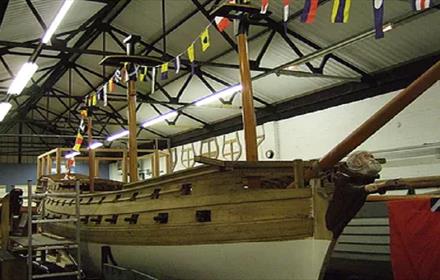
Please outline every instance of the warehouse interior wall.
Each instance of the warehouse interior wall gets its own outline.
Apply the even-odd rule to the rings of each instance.
[[[440,91],[440,84],[438,81],[420,97],[358,148],[358,150],[367,150],[373,152],[376,157],[382,157],[388,160],[381,173],[381,179],[437,175],[440,168],[440,130],[438,126],[440,122],[440,115],[437,110],[440,106],[440,99],[438,95]],[[274,154],[272,160],[315,159],[320,158],[390,100],[401,91],[395,91],[379,96],[279,121],[267,123],[257,127],[257,133],[260,137],[264,135],[264,139],[259,146],[259,160],[270,160],[266,156],[270,149]],[[109,175],[111,179],[121,180],[121,173],[116,162],[109,165]],[[178,158],[175,170],[180,170],[185,168],[181,161],[182,148],[189,148],[192,144],[176,147]],[[227,160],[222,154],[223,136],[216,137],[220,148],[218,159]],[[239,139],[243,149],[240,160],[245,160],[243,131],[238,131]],[[196,156],[200,153],[200,141],[193,143]],[[148,160],[144,160],[138,164],[148,169],[151,164]],[[225,135],[225,140],[235,138],[235,132]],[[165,173],[165,164],[162,160],[161,173]]]

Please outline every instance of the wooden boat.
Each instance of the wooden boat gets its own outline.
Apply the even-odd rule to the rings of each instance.
[[[332,235],[325,227],[325,210],[328,202],[324,191],[331,187],[321,187],[321,180],[309,180],[310,184],[299,187],[294,180],[294,164],[290,162],[225,162],[199,158],[207,164],[199,167],[124,186],[122,190],[90,193],[81,195],[81,215],[82,223],[81,238],[84,243],[83,260],[96,271],[100,268],[101,246],[109,245],[114,258],[118,264],[148,272],[160,278],[201,279],[317,279]],[[49,199],[43,204],[48,218],[66,218],[74,215],[75,207],[73,199],[61,196]],[[52,224],[46,226],[46,230],[59,235],[73,237],[74,227],[70,225]],[[49,179],[49,190],[64,192],[73,187],[74,181],[63,182]],[[249,178],[260,178],[261,187],[253,188],[248,186]],[[305,169],[310,167],[311,162],[304,162]]]

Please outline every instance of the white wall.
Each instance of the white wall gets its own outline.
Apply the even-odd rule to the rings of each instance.
[[[264,124],[265,139],[259,147],[259,160],[267,160],[265,152],[272,149],[275,153],[275,160],[311,159],[320,158],[364,121],[398,93],[398,91],[383,95],[291,118],[276,122],[272,122]],[[440,131],[439,127],[440,119],[440,83],[437,83],[423,95],[364,143],[357,149],[373,151],[386,150],[411,146],[419,146],[429,143],[435,143],[440,142]],[[405,151],[396,156],[396,152],[384,151],[376,155],[386,158],[390,157],[389,163],[385,165],[382,174],[382,178],[408,177],[416,176],[439,175],[440,171],[440,146],[434,146],[429,149],[409,149],[410,158],[406,158]],[[181,161],[181,147],[177,147],[178,161],[175,171],[184,168]],[[116,179],[115,166],[110,165],[110,177]],[[223,139],[221,135],[218,139],[220,150],[219,159],[224,159],[220,152],[223,144]],[[196,154],[199,154],[200,142],[194,143]],[[243,132],[239,131],[241,144],[244,148]],[[257,130],[258,135],[263,134],[263,129],[260,125]],[[235,133],[226,134],[226,139],[234,137]],[[244,150],[240,159],[244,160]]]

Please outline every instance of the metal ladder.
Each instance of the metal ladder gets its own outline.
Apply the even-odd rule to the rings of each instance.
[[[44,193],[33,194],[31,180],[28,180],[28,219],[27,254],[28,280],[46,278],[75,276],[79,280],[81,279],[81,265],[80,242],[80,187],[79,180],[76,181],[75,186],[75,193],[57,193],[56,195],[49,193],[44,188]],[[77,270],[69,272],[58,272],[43,274],[39,274],[33,275],[33,266],[34,262],[33,257],[33,252],[40,251],[45,255],[47,250],[66,250],[68,249],[77,249],[77,257],[75,261],[72,256],[71,259],[76,266]],[[51,196],[64,197],[72,197],[75,201],[75,218],[61,219],[49,219],[45,217],[45,208],[46,198]],[[76,236],[75,240],[71,240],[65,239],[62,241],[45,236],[41,234],[32,234],[32,225],[35,224],[62,223],[68,223],[70,222],[75,223],[76,227],[75,236]],[[39,218],[34,221],[32,213],[32,204],[34,196],[35,197],[41,198],[41,214]]]

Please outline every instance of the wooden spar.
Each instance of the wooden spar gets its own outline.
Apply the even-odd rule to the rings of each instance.
[[[88,149],[89,161],[89,190],[90,192],[94,192],[94,188],[95,170],[95,153],[94,149]],[[88,138],[88,143],[89,147],[93,142],[92,125],[92,117],[88,115],[88,124],[87,128]]]
[[[242,90],[243,123],[245,141],[246,159],[248,161],[258,161],[258,155],[256,129],[256,119],[253,100],[252,79],[251,81],[248,51],[248,45],[246,32],[247,30],[247,26],[242,29],[237,36],[239,57],[240,75]],[[240,25],[247,25],[245,19],[241,19]]]
[[[437,81],[440,79],[440,60],[428,70],[391,100],[384,106],[360,126],[341,142],[337,145],[319,161],[319,168],[324,169],[330,168],[355,149],[382,127],[417,98]]]
[[[136,182],[138,179],[137,156],[137,132],[136,109],[136,82],[129,80],[127,89],[128,107],[128,115],[129,137],[128,147],[129,153],[129,166],[130,182]]]

